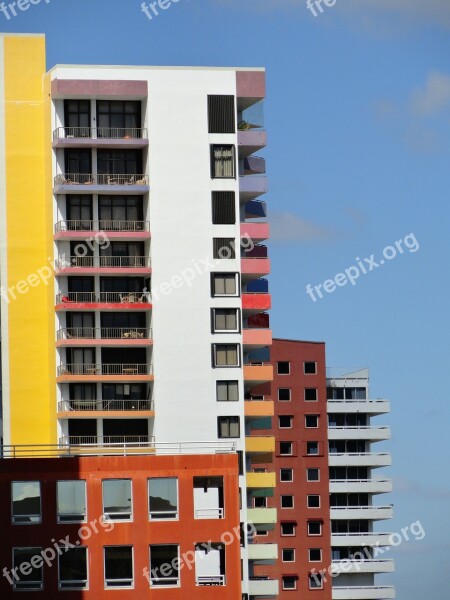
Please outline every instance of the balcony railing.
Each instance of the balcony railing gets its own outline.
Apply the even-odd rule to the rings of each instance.
[[[60,444],[73,446],[80,445],[90,445],[113,446],[118,445],[147,446],[154,443],[154,437],[152,436],[125,435],[103,436],[88,436],[81,435],[77,436],[65,436],[60,438]]]
[[[92,292],[75,292],[61,293],[56,296],[56,303],[59,304],[86,303],[107,303],[120,304],[151,303],[151,295],[147,292],[130,292],[124,291],[122,292],[102,292],[98,293]]]
[[[151,264],[150,258],[145,256],[70,256],[69,258],[61,257],[56,260],[55,263],[57,269],[68,268],[149,268]]]
[[[86,339],[151,339],[152,331],[146,328],[96,328],[85,327],[81,328],[68,328],[60,329],[57,333],[57,340]]]
[[[202,509],[195,509],[195,519],[223,519],[224,515],[224,511],[223,508],[206,508]]]
[[[60,127],[53,131],[53,139],[87,138],[96,139],[146,139],[148,135],[146,128],[108,128],[102,127],[98,128],[80,127]]]
[[[152,400],[113,400],[74,400],[62,401],[58,403],[58,412],[79,412],[108,411],[150,411],[154,410],[154,405]]]
[[[123,232],[147,232],[151,229],[148,221],[107,220],[91,221],[93,220],[70,220],[68,221],[60,221],[55,226],[55,234],[70,231],[100,231]]]
[[[196,576],[196,586],[225,586],[225,575],[212,575],[210,576]]]
[[[58,377],[66,375],[126,375],[147,375],[152,374],[153,370],[152,365],[146,364],[104,364],[63,364],[57,367],[57,373]]]
[[[91,185],[108,186],[117,185],[126,186],[128,185],[137,186],[141,185],[146,187],[149,183],[149,179],[147,175],[143,174],[103,174],[81,173],[66,173],[56,175],[54,182],[54,186],[69,185]]]

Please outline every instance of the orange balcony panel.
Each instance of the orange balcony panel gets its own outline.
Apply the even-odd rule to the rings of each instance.
[[[256,310],[261,311],[266,310],[270,310],[271,306],[271,295],[266,293],[242,293],[242,308],[245,310]]]
[[[241,223],[240,229],[242,238],[249,238],[255,241],[264,240],[269,239],[270,235],[269,230],[269,223]]]
[[[272,344],[272,331],[269,329],[259,329],[256,328],[252,329],[244,329],[243,334],[243,341],[244,345],[267,346]]]
[[[254,276],[266,275],[270,273],[270,259],[266,258],[243,258],[241,261],[241,271],[243,275],[256,275]]]
[[[273,365],[244,365],[244,381],[252,381],[256,383],[263,382],[273,381]]]
[[[259,418],[270,417],[274,416],[274,401],[245,401],[244,405],[245,415],[247,417],[254,417]]]

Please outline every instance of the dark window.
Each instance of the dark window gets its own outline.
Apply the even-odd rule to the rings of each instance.
[[[212,192],[212,222],[219,225],[226,224],[236,224],[236,218],[235,192],[227,191],[218,191],[216,192]]]
[[[292,469],[282,468],[284,469],[280,469],[280,481],[283,482],[292,482],[293,480],[293,469]]]
[[[304,362],[304,373],[307,374],[316,374],[317,372],[317,363],[315,362]]]
[[[296,590],[297,588],[297,577],[291,576],[283,576],[282,579],[282,589],[285,590]]]
[[[290,495],[282,495],[281,498],[281,508],[283,508],[290,509],[294,507],[294,496]]]
[[[151,576],[150,583],[151,587],[178,586],[180,581],[179,576],[179,545],[168,545],[154,545],[150,546],[150,572]]]
[[[110,546],[104,548],[105,587],[110,588],[133,587],[133,550],[132,546]]]
[[[114,225],[107,222],[115,221],[124,222],[134,222],[143,220],[143,201],[141,196],[122,196],[99,196],[99,212],[100,228],[109,230],[114,229]]]
[[[295,562],[295,550],[293,549],[282,549],[282,562]]]
[[[295,534],[295,530],[296,528],[295,523],[291,522],[293,523],[281,523],[281,535],[284,536],[294,536]]]
[[[278,391],[278,400],[281,401],[290,401],[291,399],[291,390],[288,388],[279,388]]]
[[[310,548],[309,551],[309,561],[312,562],[320,562],[322,559],[322,550],[319,548]]]
[[[320,496],[318,495],[308,495],[307,498],[307,507],[310,508],[320,508]]]
[[[305,401],[317,401],[317,391],[319,391],[315,388],[306,388],[305,391]]]
[[[289,375],[290,373],[290,363],[287,361],[279,361],[281,362],[277,362],[277,374],[280,375]]]
[[[59,557],[59,590],[69,590],[86,589],[88,586],[87,547],[69,548],[62,547],[62,553]]]
[[[67,131],[66,135],[73,137],[89,137],[89,129],[91,124],[90,109],[90,100],[64,100],[64,108],[65,128],[74,128],[73,131]]]
[[[323,587],[323,580],[322,575],[318,574],[310,574],[309,577],[309,589],[322,589]]]
[[[213,238],[213,259],[236,259],[235,250],[236,244],[234,238]]]
[[[255,508],[266,508],[267,506],[267,498],[265,497],[254,497],[253,502]]]
[[[284,415],[278,417],[279,421],[279,428],[292,428],[293,417]]]
[[[66,195],[67,225],[68,230],[92,230],[92,196],[88,195]]]
[[[113,101],[99,100],[97,103],[97,115],[98,137],[140,137],[140,132],[134,131],[141,128],[141,103],[138,101]],[[111,133],[110,129],[117,129]]]
[[[208,111],[209,133],[235,133],[235,99],[233,95],[208,95]]]
[[[36,557],[40,557],[43,550],[42,548],[32,547],[28,547],[24,548],[13,548],[13,559],[14,573],[20,572],[20,575],[18,579],[14,578],[14,590],[19,590],[23,591],[30,590],[43,590],[43,570],[42,566],[36,568],[32,565],[38,563],[42,565],[42,561],[36,560]],[[24,565],[22,571],[21,569],[22,565]]]
[[[320,480],[320,470],[317,468],[308,468],[307,471],[307,481],[311,482],[315,482]]]
[[[285,442],[280,442],[280,455],[288,456],[292,456],[293,454],[293,446],[292,442],[288,442],[284,441]]]
[[[98,150],[97,155],[98,173],[101,175],[109,174],[118,175],[120,174],[133,175],[142,173],[142,154],[140,150]]]
[[[240,424],[238,416],[233,416],[231,417],[218,417],[218,438],[240,438]]]
[[[311,441],[307,442],[307,454],[310,455],[318,455],[319,453],[319,443],[315,441]]]
[[[319,415],[306,415],[305,418],[305,427],[308,428],[318,428]]]
[[[317,535],[321,535],[322,533],[322,521],[308,521],[307,526],[308,535],[312,536]]]
[[[65,149],[65,172],[68,174],[89,174],[92,172],[91,161],[91,150],[83,149]]]
[[[211,174],[212,178],[233,179],[235,178],[235,145],[211,145]]]

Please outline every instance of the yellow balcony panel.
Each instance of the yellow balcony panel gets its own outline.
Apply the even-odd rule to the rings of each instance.
[[[275,452],[275,436],[253,436],[246,438],[246,452],[251,453],[260,453],[269,454]]]
[[[247,488],[276,488],[276,476],[275,472],[248,472],[246,476]]]
[[[252,418],[252,417],[256,418],[273,417],[274,415],[274,401],[246,401],[244,411],[245,409],[245,417]]]
[[[248,544],[248,558],[252,561],[256,561],[260,564],[268,564],[278,559],[278,544],[262,544],[259,543],[255,544]]]

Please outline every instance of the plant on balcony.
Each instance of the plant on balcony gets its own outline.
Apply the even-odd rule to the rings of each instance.
[[[250,123],[246,122],[245,120],[241,120],[238,124],[238,130],[241,131],[245,131],[250,129],[251,127]]]

